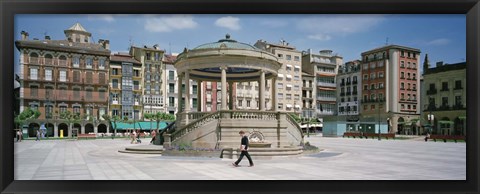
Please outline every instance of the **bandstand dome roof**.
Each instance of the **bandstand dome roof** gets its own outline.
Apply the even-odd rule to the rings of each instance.
[[[251,45],[244,43],[238,42],[235,40],[231,39],[229,34],[227,34],[225,38],[226,39],[222,39],[216,42],[209,43],[203,44],[191,50],[208,49],[223,49],[227,48],[234,49],[256,50],[258,51],[261,50]]]
[[[253,81],[258,80],[261,72],[265,72],[265,77],[268,78],[276,77],[282,64],[278,62],[278,58],[273,54],[260,49],[254,46],[231,39],[229,34],[227,34],[224,39],[218,40],[220,41],[203,44],[190,50],[185,48],[183,52],[178,55],[174,65],[179,74],[189,71],[190,79],[199,80],[216,81],[220,80],[222,68],[226,68],[227,81]]]

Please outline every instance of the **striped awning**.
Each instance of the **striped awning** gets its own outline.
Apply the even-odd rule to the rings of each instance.
[[[334,88],[318,87],[318,89],[322,90],[335,91],[337,90]]]

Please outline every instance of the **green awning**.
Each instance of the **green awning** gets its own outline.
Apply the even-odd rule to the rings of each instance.
[[[457,118],[464,120],[466,120],[466,116],[460,116]]]
[[[439,124],[454,124],[454,122],[452,121],[438,121]]]
[[[127,130],[131,129],[150,130],[154,129],[153,130],[157,129],[157,122],[150,122],[146,121],[148,122],[136,122],[135,125],[133,123],[129,123],[117,122],[116,125],[117,130]],[[163,129],[167,126],[167,122],[160,122],[158,127],[161,131]]]

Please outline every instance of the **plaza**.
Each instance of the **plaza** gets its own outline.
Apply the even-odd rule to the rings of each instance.
[[[424,142],[421,137],[404,140],[390,140],[339,138],[329,138],[318,135],[305,136],[305,142],[309,142],[323,150],[318,153],[293,156],[274,157],[270,159],[253,158],[256,167],[247,167],[249,162],[243,161],[238,168],[232,166],[233,159],[221,158],[191,157],[180,157],[156,155],[119,153],[118,150],[137,145],[130,144],[130,139],[64,140],[43,140],[39,141],[27,140],[15,143],[14,156],[14,180],[21,180],[234,180],[238,179],[245,180],[466,180],[466,143],[460,143],[433,141]],[[148,139],[144,139],[142,145],[148,145]]]

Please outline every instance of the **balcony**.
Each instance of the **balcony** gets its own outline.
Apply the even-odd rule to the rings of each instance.
[[[433,95],[437,93],[437,90],[435,89],[429,89],[431,90],[427,90],[427,95]]]
[[[347,80],[346,85],[351,85],[351,83],[352,82],[348,81]]]
[[[351,92],[347,92],[346,94],[347,96],[351,95]]]
[[[345,82],[341,82],[340,86],[345,86]]]
[[[464,88],[460,87],[456,87],[452,90],[462,90]]]
[[[327,87],[331,87],[335,88],[336,86],[336,84],[334,83],[321,82],[317,82],[317,86]]]
[[[346,93],[342,92],[341,91],[340,96],[345,96],[345,94]]]
[[[381,102],[385,102],[385,98],[377,98],[373,99],[362,99],[361,102],[364,103],[370,103]]]
[[[357,91],[353,91],[352,94],[353,95],[357,95],[359,93]]]
[[[49,58],[45,58],[45,65],[55,65],[53,63],[53,59]]]
[[[439,91],[445,92],[443,91],[449,91],[449,89],[447,88],[443,88]]]
[[[359,82],[355,80],[351,82],[353,83],[352,84],[354,85],[358,83]]]
[[[319,96],[318,95],[317,100],[322,101],[335,101],[338,99],[335,97],[325,97]]]
[[[36,57],[30,57],[29,60],[30,65],[31,64],[35,64],[39,65],[40,63],[40,58]]]

